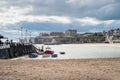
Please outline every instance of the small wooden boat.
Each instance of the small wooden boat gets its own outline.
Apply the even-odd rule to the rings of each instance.
[[[43,58],[50,57],[50,54],[43,54],[42,56]]]
[[[47,47],[44,53],[47,54],[54,54],[54,50],[53,52],[50,47]]]
[[[60,54],[65,54],[65,52],[60,52]]]
[[[52,54],[51,58],[52,57],[54,58],[59,56],[58,55],[58,54]]]
[[[40,55],[44,54],[44,51],[40,51],[36,53],[38,53],[38,55]]]
[[[29,56],[30,58],[34,58],[38,57],[37,53],[30,53]]]

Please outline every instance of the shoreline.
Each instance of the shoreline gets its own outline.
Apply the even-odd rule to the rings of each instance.
[[[104,43],[83,43],[79,44],[58,44],[61,45],[76,45],[89,46],[120,46],[120,43],[108,43],[110,44]],[[49,46],[53,46],[55,45],[50,45],[38,44],[32,44],[35,45],[40,45]]]
[[[120,60],[120,57],[110,57],[112,58],[108,57],[110,58],[86,58],[72,59],[55,59],[57,58],[50,59],[52,58],[48,59],[50,58],[46,59],[48,58],[42,59],[36,59],[34,58],[30,59],[32,58],[26,59],[12,59],[14,60],[10,59],[0,59],[0,62],[4,61],[2,62],[7,61],[5,62],[9,61],[7,62],[12,61],[10,62],[15,61],[65,61],[74,60],[72,61],[76,60],[85,61],[91,60],[89,61],[102,60]]]
[[[10,59],[0,59],[0,61],[4,61],[5,60],[5,61],[10,60],[14,60],[12,61],[17,60],[41,60],[39,61],[44,60],[97,60],[104,59],[102,60],[111,59],[120,59],[120,57],[108,57],[104,58],[106,57],[100,58],[71,58],[67,59],[69,58],[66,59],[62,58],[64,59],[60,58],[62,59],[58,58],[50,58],[52,57],[48,58],[41,58],[43,57],[37,58],[31,58],[27,57],[21,58],[22,57],[18,58]]]

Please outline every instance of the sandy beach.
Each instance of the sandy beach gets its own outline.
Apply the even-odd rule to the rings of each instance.
[[[120,80],[120,58],[109,58],[107,59],[76,59],[56,60],[0,60],[0,80]]]

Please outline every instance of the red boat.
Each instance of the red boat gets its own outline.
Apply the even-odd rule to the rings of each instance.
[[[54,54],[54,52],[53,50],[52,52],[50,47],[47,47],[45,51],[45,54]]]

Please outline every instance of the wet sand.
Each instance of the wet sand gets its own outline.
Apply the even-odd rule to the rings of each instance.
[[[120,58],[112,58],[110,59],[77,59],[59,60],[0,60],[0,80],[120,80]]]

